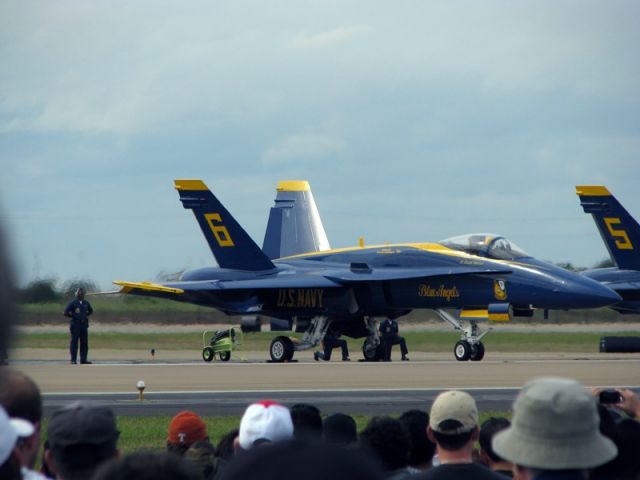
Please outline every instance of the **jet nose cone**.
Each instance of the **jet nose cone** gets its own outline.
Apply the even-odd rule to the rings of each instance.
[[[589,278],[584,278],[579,282],[572,286],[571,290],[574,290],[576,300],[581,306],[577,308],[594,308],[610,306],[621,301],[622,299],[618,293],[602,284]]]

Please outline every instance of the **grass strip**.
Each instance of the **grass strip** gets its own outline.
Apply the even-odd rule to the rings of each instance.
[[[618,336],[640,336],[639,332],[506,332],[496,331],[486,336],[483,341],[487,349],[496,352],[578,352],[593,353],[598,352],[600,337],[609,335]],[[90,332],[90,344],[92,349],[148,350],[152,348],[158,350],[192,350],[199,351],[202,347],[202,334],[197,332],[154,332],[144,333]],[[449,352],[459,338],[459,334],[452,332],[427,331],[421,332],[412,331],[403,333],[410,351],[431,352]],[[68,348],[69,334],[65,332],[49,332],[20,333],[16,337],[15,348]],[[263,332],[244,335],[244,350],[253,351],[267,351],[273,338],[286,332]],[[363,339],[347,339],[350,351],[355,355],[362,347]]]

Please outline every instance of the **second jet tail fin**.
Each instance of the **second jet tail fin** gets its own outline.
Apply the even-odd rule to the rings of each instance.
[[[273,264],[251,238],[201,180],[175,180],[175,187],[179,193],[180,199],[185,209],[192,209],[195,216],[214,256],[218,264],[222,268],[255,271],[267,270],[275,268]]]
[[[640,246],[640,225],[604,186],[576,186],[576,192],[580,199],[581,205],[585,212],[592,215],[613,262],[621,269],[640,270],[640,254],[638,250]]]
[[[330,246],[308,182],[304,181],[282,181],[278,183],[275,205],[271,208],[263,245],[263,250],[268,257],[272,259],[306,253],[329,250]]]

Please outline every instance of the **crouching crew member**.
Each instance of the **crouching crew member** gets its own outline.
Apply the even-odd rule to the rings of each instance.
[[[404,361],[408,361],[408,352],[405,340],[403,337],[398,335],[399,328],[396,320],[387,318],[380,323],[379,331],[381,336],[383,353],[383,361],[391,361],[391,350],[393,345],[399,344],[401,349],[402,359]]]
[[[338,338],[341,336],[341,332],[337,328],[330,325],[323,339],[323,344],[324,352],[314,352],[314,360],[318,361],[319,360],[330,361],[332,350],[335,348],[341,348],[342,354],[342,361],[350,361],[347,343],[344,339]]]
[[[63,312],[65,316],[71,318],[70,325],[70,332],[71,336],[70,345],[70,364],[77,364],[77,360],[78,342],[80,345],[80,364],[92,364],[87,358],[88,352],[88,338],[89,316],[94,312],[89,302],[84,299],[85,293],[83,288],[78,288],[76,292],[76,298],[69,303]]]

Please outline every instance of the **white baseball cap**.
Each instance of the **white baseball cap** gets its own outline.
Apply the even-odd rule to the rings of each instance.
[[[434,431],[445,434],[458,434],[470,431],[478,425],[478,411],[475,401],[471,395],[463,391],[451,390],[440,393],[436,398],[432,406],[430,413],[430,426]]]
[[[240,422],[239,435],[239,441],[240,445],[243,449],[248,450],[258,441],[278,442],[293,438],[293,425],[290,413],[288,408],[278,403],[268,400],[264,400],[248,406]]]
[[[5,408],[0,407],[0,466],[6,462],[14,448],[19,437],[28,437],[32,435],[35,430],[32,424],[25,420],[16,418],[11,420],[4,409]]]

